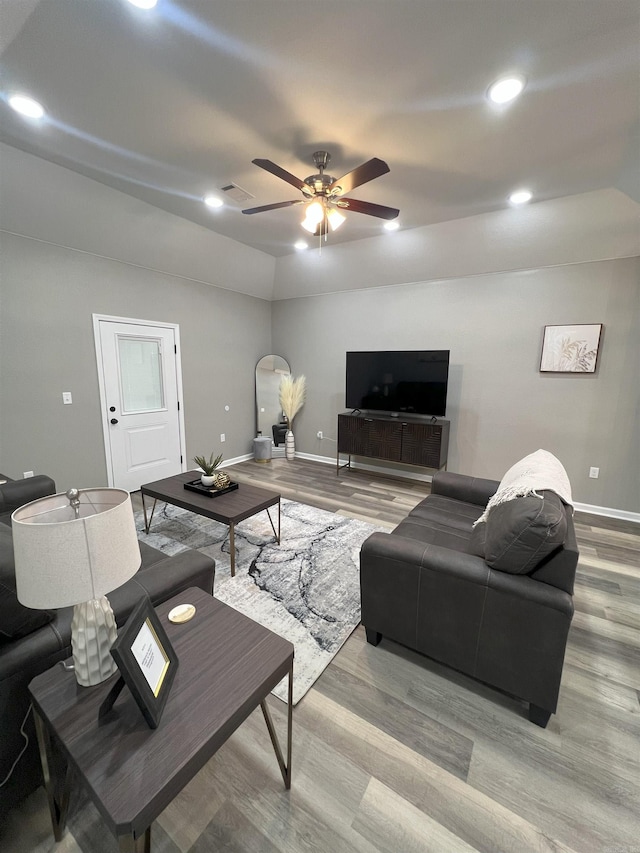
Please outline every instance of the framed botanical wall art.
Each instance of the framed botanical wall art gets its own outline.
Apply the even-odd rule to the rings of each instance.
[[[553,325],[545,326],[541,354],[540,372],[583,373],[595,373],[603,324],[577,324],[575,325]]]

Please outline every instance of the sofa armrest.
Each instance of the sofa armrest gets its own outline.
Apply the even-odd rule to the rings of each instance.
[[[118,626],[123,625],[140,599],[146,595],[155,606],[191,587],[198,587],[213,595],[213,589],[216,561],[195,550],[187,550],[159,561],[146,568],[140,569],[132,578],[119,588],[108,594],[109,600],[116,615]]]
[[[56,493],[56,487],[53,479],[45,475],[38,475],[33,477],[20,480],[13,480],[0,485],[0,514],[10,516],[13,511],[27,503],[42,497]]]
[[[466,632],[477,634],[477,624],[482,602],[485,596],[490,570],[482,558],[447,548],[428,544],[394,534],[374,533],[363,544],[360,555],[361,619],[367,631],[380,634],[414,649],[424,650],[421,635],[425,621],[425,597],[432,602],[441,601],[443,596],[434,595],[433,588],[446,589],[445,600],[463,600],[459,609]],[[473,646],[473,637],[464,645]]]
[[[360,555],[361,569],[366,575],[372,566],[379,564],[392,573],[402,572],[403,568],[413,567],[456,576],[462,580],[486,587],[491,571],[484,560],[480,557],[437,545],[429,544],[394,534],[374,533],[363,544]]]
[[[484,507],[497,490],[499,485],[499,481],[473,477],[448,471],[439,471],[433,477],[431,488],[431,494],[439,494],[449,498],[475,504]]]

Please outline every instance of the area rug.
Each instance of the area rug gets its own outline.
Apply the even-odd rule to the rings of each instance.
[[[373,532],[382,528],[282,498],[281,505],[281,545],[276,544],[267,514],[264,510],[235,527],[236,577],[230,578],[229,527],[180,508],[158,502],[150,533],[145,535],[142,511],[135,513],[139,539],[171,556],[190,547],[216,559],[214,596],[292,642],[295,648],[293,702],[297,703],[315,682],[360,622],[359,553],[361,544]],[[287,701],[287,682],[286,678],[272,692],[283,701]],[[277,507],[270,510],[277,526]]]

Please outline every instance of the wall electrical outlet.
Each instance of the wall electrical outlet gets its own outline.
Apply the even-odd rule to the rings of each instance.
[[[63,403],[66,404],[72,404],[72,396],[71,392],[62,392]]]
[[[225,434],[223,433],[221,434],[220,435],[220,439],[221,443],[225,442],[226,440]]]
[[[589,472],[589,477],[592,478],[598,478],[599,476],[599,467],[590,467]]]
[[[323,439],[323,431],[319,430],[317,433],[317,438],[321,440]]]
[[[29,478],[34,477],[34,472],[32,471],[27,471],[23,472],[23,477],[25,478]]]

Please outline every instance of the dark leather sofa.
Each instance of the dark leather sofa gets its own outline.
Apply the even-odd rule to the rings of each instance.
[[[32,678],[72,655],[70,646],[72,607],[54,611],[38,611],[22,607],[15,596],[15,578],[10,514],[18,507],[30,501],[55,492],[55,483],[51,478],[41,475],[29,479],[10,481],[0,487],[0,822],[8,811],[43,783],[32,713],[27,714],[30,703],[27,687]],[[186,551],[170,557],[141,542],[142,565],[135,576],[108,596],[119,626],[124,623],[139,600],[147,595],[154,604],[160,603],[188,588],[196,586],[212,595],[215,569],[215,561],[196,551]],[[24,730],[29,743],[18,760],[26,741],[20,730],[26,715]]]
[[[567,638],[573,612],[573,586],[578,556],[572,512],[553,492],[544,491],[541,496],[520,497],[491,509],[486,524],[473,525],[500,484],[496,481],[475,478],[443,471],[433,477],[431,494],[413,509],[393,532],[372,534],[360,549],[362,620],[369,644],[377,645],[383,636],[409,647],[529,703],[529,719],[544,728],[556,709]]]

